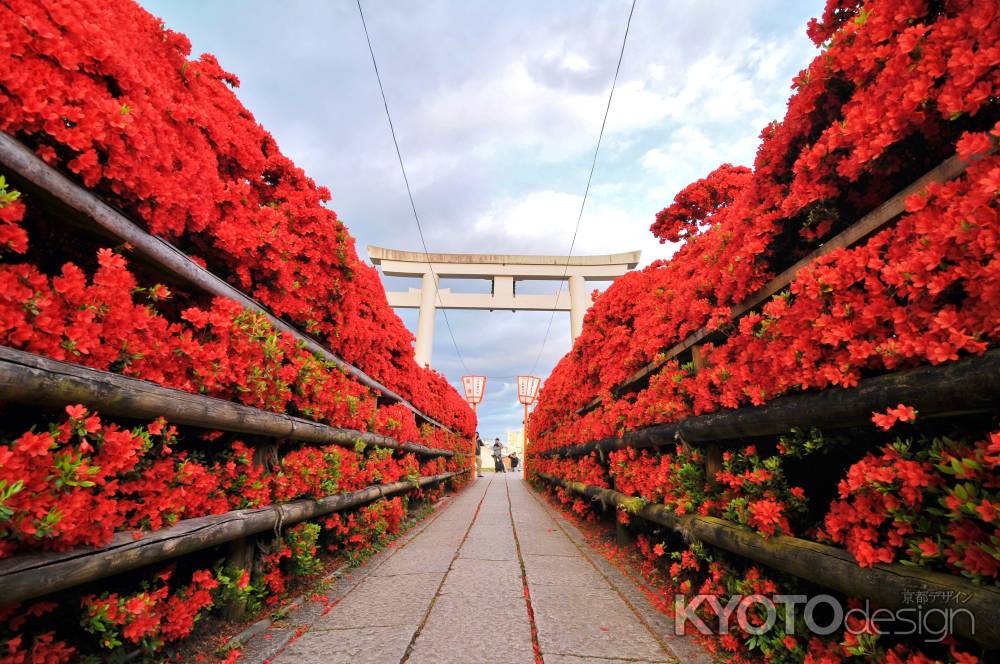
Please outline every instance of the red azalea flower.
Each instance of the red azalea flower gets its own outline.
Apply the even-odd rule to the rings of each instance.
[[[939,545],[934,541],[926,537],[919,545],[920,552],[925,557],[936,557],[939,553]]]

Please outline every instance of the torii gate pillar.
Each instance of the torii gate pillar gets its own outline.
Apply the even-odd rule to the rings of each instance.
[[[418,365],[422,367],[430,364],[432,351],[436,312],[437,280],[431,272],[427,271],[422,276],[420,294],[420,300],[415,352],[415,359]]]
[[[458,254],[409,252],[368,246],[371,263],[381,267],[384,276],[421,277],[421,288],[400,292],[386,292],[390,306],[397,308],[419,308],[416,340],[415,359],[420,366],[430,365],[436,308],[455,309],[566,311],[570,313],[571,336],[574,341],[582,332],[584,316],[592,301],[585,286],[585,281],[610,281],[636,267],[640,259],[640,251],[612,255],[567,257],[560,256]],[[526,280],[568,280],[568,292],[561,291],[556,295],[516,294],[516,282]],[[439,277],[454,279],[478,279],[492,281],[491,294],[457,293],[439,287]]]
[[[577,275],[569,276],[570,312],[571,337],[574,342],[582,333],[584,318],[585,314],[591,303],[586,294],[584,284],[584,277]]]

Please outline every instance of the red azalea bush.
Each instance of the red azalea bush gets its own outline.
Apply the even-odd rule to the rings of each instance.
[[[822,464],[817,454],[844,443],[837,438],[824,439],[818,430],[782,437],[777,456],[762,456],[754,445],[724,452],[714,485],[707,483],[701,452],[680,446],[671,452],[625,449],[608,454],[608,469],[614,489],[638,500],[623,503],[617,520],[629,524],[629,512],[648,503],[662,505],[679,516],[690,514],[719,517],[746,525],[767,537],[780,534],[803,536],[842,545],[855,556],[861,566],[898,561],[964,576],[977,584],[997,584],[1000,534],[997,528],[1000,500],[997,468],[1000,463],[1000,431],[974,442],[956,438],[894,442],[850,465],[838,488],[840,497],[817,522],[809,520],[807,491],[787,481],[784,468],[792,458]],[[698,543],[682,544],[677,534],[663,532],[657,537],[639,534],[636,545],[644,560],[639,568],[650,584],[653,603],[668,613],[674,612],[673,594],[715,596],[724,607],[732,596],[761,592],[767,595],[808,592],[802,582],[788,575],[761,584],[761,571],[737,557]],[[923,650],[899,643],[883,643],[874,626],[857,623],[829,638],[786,637],[780,629],[756,636],[731,620],[730,633],[706,640],[708,648],[725,654],[727,661],[765,662],[975,662],[979,659],[953,646],[944,659],[927,658]],[[584,482],[574,468],[576,459],[536,458],[532,470]],[[556,498],[578,515],[590,517],[595,504],[559,487],[550,487]],[[695,614],[718,631],[718,618],[706,603]],[[750,613],[750,624],[761,624],[765,616],[759,605]],[[809,634],[800,613],[795,635]],[[639,533],[660,532],[647,524]],[[599,477],[603,468],[593,468],[589,476]],[[862,605],[847,597],[851,609]]]
[[[6,178],[0,175],[0,250],[12,251],[22,253],[26,250],[28,241],[27,234],[19,223],[24,213],[24,203],[19,201],[20,193],[7,185]]]
[[[169,568],[154,579],[155,589],[147,588],[135,594],[123,597],[116,593],[104,593],[99,597],[93,595],[83,598],[84,615],[83,623],[86,630],[99,638],[102,647],[111,650],[128,642],[141,646],[145,652],[155,652],[165,643],[181,639],[190,633],[201,612],[213,604],[212,590],[218,587],[218,583],[209,570],[199,570],[193,573],[190,584],[171,591],[168,583],[173,572]]]
[[[825,535],[830,541],[844,545],[863,566],[894,562],[898,559],[959,574],[981,583],[994,583],[1000,576],[1000,473],[1000,434],[999,430],[983,440],[971,444],[944,438],[936,438],[928,444],[918,445],[911,441],[899,442],[881,449],[879,454],[870,454],[851,466],[838,488],[840,499],[832,504],[824,522]]]
[[[561,361],[543,389],[541,401],[529,424],[540,449],[715,410],[765,402],[792,390],[856,385],[864,372],[894,370],[920,363],[939,363],[956,359],[963,353],[983,353],[1000,335],[1000,330],[992,303],[1000,297],[1000,264],[996,260],[1000,231],[995,192],[1000,184],[1000,156],[990,155],[974,163],[961,178],[909,198],[908,212],[893,227],[880,232],[858,247],[836,250],[799,272],[788,291],[766,303],[761,312],[743,316],[720,344],[708,343],[700,347],[707,367],[696,374],[691,366],[671,361],[651,379],[649,387],[627,398],[612,399],[606,394],[601,406],[580,417],[574,414],[582,399],[561,394],[563,390],[588,391],[569,371],[587,352],[578,346]],[[632,287],[631,273],[615,282],[594,306],[596,310],[607,295],[624,306],[654,298],[657,291],[613,292]],[[633,339],[646,335],[630,333]]]
[[[533,471],[557,476],[567,480],[607,488],[609,487],[607,474],[597,457],[596,452],[585,457],[570,459],[549,458],[541,457],[533,461]]]
[[[609,472],[613,479],[615,490],[641,498],[650,503],[664,505],[678,515],[683,515],[697,511],[705,502],[705,480],[703,458],[697,450],[688,451],[679,445],[673,453],[653,453],[646,450],[639,451],[629,448],[609,453]]]
[[[333,540],[327,547],[332,551],[344,551],[351,560],[355,560],[383,546],[391,536],[399,533],[406,508],[405,498],[396,497],[392,499],[379,501],[356,512],[334,514],[326,520],[324,527],[332,533]]]
[[[375,395],[329,362],[315,356],[289,335],[276,331],[263,315],[247,311],[231,300],[216,297],[210,305],[182,308],[179,321],[171,322],[158,308],[177,307],[176,295],[158,283],[144,287],[130,271],[124,256],[103,248],[96,255],[97,266],[91,277],[73,263],[65,263],[57,276],[49,277],[28,263],[0,264],[0,339],[5,345],[58,359],[123,373],[169,386],[228,399],[271,410],[285,411],[348,428],[369,429],[375,424]],[[398,404],[387,418],[403,418]],[[413,427],[399,432],[414,436]]]
[[[52,663],[94,659],[121,660],[133,652],[158,660],[163,658],[163,648],[190,635],[198,621],[212,609],[234,599],[243,600],[251,610],[278,603],[293,577],[315,575],[323,570],[317,555],[321,541],[332,551],[344,549],[348,559],[355,562],[384,545],[401,530],[408,498],[398,496],[391,499],[381,499],[355,512],[335,515],[324,524],[303,522],[284,530],[273,540],[255,571],[225,567],[222,560],[217,561],[213,569],[199,569],[179,576],[172,564],[141,582],[139,590],[127,592],[110,591],[87,595],[79,599],[81,633],[89,637],[71,640],[59,634],[70,633],[73,620],[58,622],[69,616],[75,607],[48,601],[35,602],[27,606],[12,604],[0,606],[0,664]],[[176,583],[177,576],[189,579],[188,583]]]
[[[373,431],[402,441],[417,441],[421,439],[421,434],[412,412],[399,403],[379,408],[376,413],[373,427]]]
[[[89,595],[82,598],[79,605],[82,610],[81,625],[85,634],[91,635],[97,646],[122,658],[128,650],[138,648],[142,654],[153,655],[166,644],[177,641],[189,635],[197,622],[218,600],[219,582],[210,570],[202,569],[194,571],[185,585],[170,585],[176,571],[172,564],[152,578],[143,582],[139,591],[132,593],[105,592],[100,595]],[[57,638],[55,630],[38,633],[33,627],[58,608],[55,602],[41,601],[24,608],[17,604],[0,607],[0,641],[4,646],[0,651],[0,664],[51,663],[78,661],[82,654],[79,648]]]
[[[722,517],[751,527],[767,537],[776,534],[794,534],[789,517],[801,513],[805,505],[805,491],[800,487],[789,487],[784,475],[779,457],[762,458],[753,446],[723,453],[722,468],[716,475],[717,487],[709,488],[706,484],[704,460],[700,451],[679,446],[672,452],[639,451],[629,448],[609,453],[609,471],[614,481],[613,488],[622,493],[640,498],[645,502],[664,506],[679,516],[690,514]]]
[[[735,197],[749,182],[753,172],[746,167],[724,164],[707,176],[689,185],[676,195],[672,204],[657,214],[655,221],[650,230],[662,243],[686,241],[702,232],[711,226],[713,216],[733,203]]]
[[[412,337],[388,306],[376,271],[359,260],[347,229],[325,205],[330,197],[279,151],[274,141],[235,97],[236,77],[222,70],[212,55],[189,61],[190,42],[130,0],[117,0],[95,8],[84,3],[18,2],[0,7],[0,35],[8,56],[0,73],[0,129],[30,145],[46,162],[65,170],[158,235],[203,258],[211,270],[324,341],[332,350],[399,392],[429,415],[471,436],[475,419],[461,398],[439,374],[417,367],[413,360]],[[5,212],[0,245],[22,250],[25,236],[10,225]]]
[[[871,662],[901,664],[930,664],[947,661],[963,664],[974,664],[981,660],[966,649],[947,639],[933,658],[908,645],[883,643],[877,629],[853,616],[848,616],[845,622],[850,629],[841,629],[827,637],[807,637],[801,606],[795,617],[795,635],[787,635],[778,630],[756,634],[749,630],[764,624],[766,615],[761,604],[752,603],[743,622],[735,609],[726,622],[729,632],[703,641],[710,652],[727,662],[754,664],[762,661],[771,664],[830,664]],[[755,565],[747,565],[727,556],[710,552],[699,543],[673,551],[654,535],[639,535],[636,547],[641,557],[638,567],[651,600],[664,611],[674,610],[673,596],[677,593],[689,598],[699,595],[713,598],[725,608],[734,597],[773,596],[777,593],[800,593],[807,589],[792,578],[771,575]],[[708,602],[703,602],[692,613],[706,625],[719,634],[721,621]],[[847,609],[862,610],[862,603],[848,597]],[[612,561],[622,558],[618,552],[610,551]],[[689,632],[696,630],[691,621],[684,621]]]
[[[810,636],[800,604],[795,614],[793,634],[785,634],[781,628],[759,633],[752,631],[765,623],[767,615],[762,604],[750,601],[744,622],[736,605],[740,599],[754,596],[807,595],[823,592],[793,577],[764,569],[739,558],[696,542],[690,544],[680,541],[676,535],[653,527],[640,532],[633,547],[623,548],[606,544],[599,548],[609,561],[637,583],[655,607],[668,614],[676,614],[678,595],[686,602],[702,597],[688,608],[691,614],[705,625],[711,634],[700,635],[694,622],[681,615],[673,617],[685,625],[685,633],[694,635],[707,650],[722,661],[746,664],[828,664],[855,663],[936,664],[942,662],[973,664],[981,661],[974,653],[977,647],[959,644],[951,637],[929,646],[916,646],[890,641],[875,625],[848,614],[839,629],[826,636]],[[591,503],[575,502],[560,489],[549,486],[549,490],[556,499],[582,515],[588,515]],[[865,605],[857,599],[846,597],[845,608],[863,613]],[[723,610],[731,606],[732,612],[724,622],[712,607],[713,600]],[[783,626],[786,619],[779,601],[774,600],[778,607],[777,624]]]
[[[707,501],[700,512],[708,515],[718,508],[721,516],[735,522],[747,525],[765,536],[771,536],[776,534],[795,535],[791,520],[805,510],[806,503],[805,490],[801,487],[787,485],[780,457],[761,458],[755,446],[748,446],[740,450],[724,452],[722,468],[715,476],[721,487],[720,496],[714,501]]]

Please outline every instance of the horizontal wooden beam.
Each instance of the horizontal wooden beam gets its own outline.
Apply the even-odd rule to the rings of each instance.
[[[0,346],[0,400],[36,405],[58,407],[79,403],[107,415],[149,420],[163,416],[169,423],[320,444],[335,444],[351,448],[359,443],[430,456],[453,457],[456,451],[432,448],[411,442],[400,442],[382,435],[337,427],[216,398],[161,386],[151,382],[47,358],[27,352]]]
[[[969,613],[955,612],[952,626],[957,634],[994,648],[1000,646],[1000,588],[992,586],[976,586],[960,577],[899,564],[861,567],[846,550],[798,538],[782,536],[766,538],[739,524],[716,518],[693,515],[678,516],[661,505],[646,504],[633,515],[730,552],[852,597],[869,600],[878,606],[890,609],[916,608],[905,600],[911,593],[924,591],[957,594],[969,600],[952,605],[955,609],[965,609]],[[537,474],[541,479],[604,504],[627,508],[634,503],[635,498],[616,491],[561,479],[551,475]]]
[[[919,418],[951,416],[1000,410],[1000,349],[948,363],[918,367],[862,380],[856,388],[833,388],[778,398],[759,406],[720,411],[675,422],[646,427],[622,435],[536,452],[540,456],[582,456],[595,451],[606,452],[626,448],[654,448],[674,445],[678,440],[693,443],[728,440],[734,445],[749,437],[788,433],[792,427],[842,428],[871,424],[871,414],[902,403],[917,408]]]
[[[304,343],[309,351],[333,363],[362,384],[403,405],[419,417],[433,425],[451,431],[447,427],[421,412],[404,398],[358,368],[338,357],[311,337],[274,314],[266,307],[198,264],[185,254],[164,240],[148,233],[124,215],[66,176],[40,159],[28,148],[4,132],[0,132],[0,165],[7,169],[9,178],[38,197],[51,199],[70,211],[104,234],[131,245],[133,253],[185,284],[210,294],[229,298],[237,302],[246,309],[265,315],[274,328]]]
[[[362,490],[315,499],[306,499],[275,505],[183,520],[170,527],[145,534],[136,540],[130,532],[117,533],[106,547],[83,547],[65,552],[48,552],[27,554],[0,561],[0,604],[8,604],[32,599],[242,538],[264,532],[335,512],[354,508],[377,499],[447,480],[457,473],[445,473],[421,478],[417,481],[404,481],[368,487]]]
[[[797,274],[815,260],[838,249],[850,247],[863,241],[892,222],[905,211],[905,202],[908,197],[925,189],[929,184],[946,182],[959,176],[965,171],[969,163],[954,156],[949,158],[871,211],[855,223],[779,274],[731,310],[730,319],[737,319],[760,306],[774,295],[790,285]],[[614,394],[619,395],[628,392],[657,372],[669,361],[712,337],[716,332],[703,327],[671,347],[656,359],[634,373],[623,383],[613,389]],[[602,400],[598,397],[576,411],[579,416],[599,406]]]

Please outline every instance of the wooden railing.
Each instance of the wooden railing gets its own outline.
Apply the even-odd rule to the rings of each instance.
[[[61,406],[80,403],[107,415],[149,420],[162,416],[171,423],[318,444],[334,444],[353,448],[359,443],[430,456],[452,457],[459,453],[450,450],[433,448],[372,433],[333,427],[320,423],[207,396],[164,387],[154,383],[47,358],[30,353],[0,346],[0,400],[44,406]]]
[[[975,356],[936,366],[924,366],[862,380],[854,389],[835,388],[776,399],[761,406],[727,410],[636,430],[622,435],[536,452],[536,457],[573,458],[595,453],[605,465],[609,451],[624,449],[662,448],[680,443],[703,449],[706,485],[713,488],[721,463],[720,449],[745,444],[748,438],[786,433],[795,428],[818,427],[821,431],[870,425],[872,413],[902,403],[915,407],[923,420],[1000,413],[1000,348]],[[949,627],[957,633],[992,648],[1000,647],[1000,587],[974,585],[960,577],[903,565],[878,565],[862,568],[846,550],[798,538],[780,536],[765,538],[741,525],[717,518],[694,515],[679,516],[662,505],[649,505],[638,499],[642,506],[634,515],[711,545],[853,597],[871,600],[881,607],[901,609],[905,591],[961,593],[966,614],[956,618]],[[607,505],[632,511],[638,498],[609,489],[568,481],[548,474],[536,473],[538,478]]]
[[[431,457],[467,456],[447,449],[437,449],[368,432],[332,427],[324,424],[203,395],[168,388],[146,381],[59,361],[0,346],[0,401],[52,407],[81,403],[105,415],[144,420],[164,416],[170,423],[317,445],[333,444],[356,450],[359,444],[372,449],[384,448]],[[280,525],[286,525],[365,504],[379,498],[446,480],[460,473],[452,472],[371,487],[358,491],[185,520],[135,539],[131,533],[118,533],[106,547],[82,547],[66,553],[27,553],[0,561],[0,605],[33,598],[224,543],[230,543],[229,563],[249,570],[256,554],[251,537]],[[238,619],[243,611],[242,605],[226,607],[228,616]]]
[[[682,444],[702,450],[706,488],[714,491],[722,464],[722,449],[746,443],[748,438],[782,435],[794,430],[814,427],[824,430],[871,426],[872,414],[903,403],[916,409],[923,420],[1000,414],[1000,348],[986,353],[935,366],[926,365],[867,378],[853,388],[832,388],[777,397],[759,406],[730,409],[649,426],[610,437],[574,443],[534,452],[535,458],[576,458],[594,453],[605,467],[608,453],[620,449],[657,449]],[[721,519],[696,515],[678,515],[662,505],[654,505],[613,490],[575,482],[538,472],[537,478],[616,509],[623,509],[644,520],[675,530],[683,535],[831,589],[890,608],[902,608],[908,591],[940,591],[967,598],[959,606],[968,611],[950,625],[957,634],[994,648],[1000,647],[1000,587],[976,585],[958,576],[902,565],[860,566],[849,551],[788,536],[763,537],[747,527]],[[905,199],[932,184],[957,178],[969,165],[953,156],[780,274],[730,311],[733,321],[753,311],[790,285],[801,269],[834,250],[853,246],[892,223],[905,210]],[[703,328],[669,348],[610,392],[616,399],[640,388],[669,361],[690,352],[695,373],[704,368],[699,345],[717,339],[721,333]],[[597,397],[572,414],[579,417],[602,404]],[[551,434],[561,423],[543,434]]]
[[[535,456],[550,457],[556,456],[579,457],[596,451],[602,454],[622,448],[653,448],[673,445],[680,441],[696,444],[738,445],[741,438],[787,433],[794,427],[843,428],[871,424],[872,413],[903,403],[917,408],[922,419],[994,412],[1000,409],[1000,348],[983,354],[936,366],[923,366],[861,380],[856,388],[834,388],[775,399],[760,406],[721,411],[639,429],[616,436],[535,452]]]
[[[24,601],[112,576],[151,564],[175,558],[217,545],[242,540],[251,536],[320,516],[357,507],[377,499],[447,480],[458,473],[445,473],[422,477],[417,480],[370,486],[361,490],[314,499],[309,499],[182,520],[172,526],[145,534],[136,540],[129,532],[117,533],[108,545],[101,547],[82,547],[65,552],[31,553],[0,561],[0,587],[3,591],[0,603],[4,604]]]
[[[466,456],[451,450],[437,449],[376,434],[337,427],[215,398],[165,387],[146,381],[59,361],[0,346],[0,401],[52,407],[81,403],[105,415],[144,420],[164,416],[170,423],[317,445],[333,444],[356,450],[359,444],[372,449],[383,448],[433,457]],[[135,539],[131,533],[118,533],[106,547],[82,547],[66,553],[25,553],[0,562],[0,603],[4,604],[30,599],[224,543],[230,543],[229,563],[245,569],[252,567],[255,554],[252,537],[273,528],[356,507],[379,498],[446,480],[460,473],[450,472],[341,494],[185,520]],[[229,617],[242,615],[242,605],[226,607]]]

